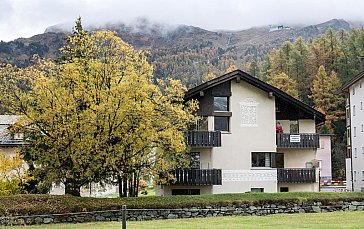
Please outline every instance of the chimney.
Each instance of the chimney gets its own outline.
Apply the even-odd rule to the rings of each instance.
[[[360,71],[364,71],[364,56],[360,56],[359,59],[360,57]]]

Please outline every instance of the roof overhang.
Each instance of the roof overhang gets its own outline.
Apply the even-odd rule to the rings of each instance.
[[[296,107],[313,116],[317,125],[323,123],[325,120],[325,114],[320,112],[306,104],[294,98],[281,90],[250,75],[240,70],[236,70],[209,81],[192,88],[186,93],[185,98],[187,100],[191,99],[202,91],[206,90],[222,83],[236,79],[242,80],[270,94],[270,96],[274,96],[279,99]]]

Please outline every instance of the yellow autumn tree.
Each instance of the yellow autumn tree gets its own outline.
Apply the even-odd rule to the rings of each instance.
[[[233,72],[231,71],[237,70],[237,67],[235,65],[231,65],[226,69],[225,74],[228,73]]]
[[[211,73],[209,73],[203,77],[202,81],[203,83],[211,80],[216,78],[216,75],[210,72]]]
[[[68,194],[80,196],[80,187],[91,182],[117,182],[119,186],[120,196],[136,196],[138,192],[138,181],[145,174],[167,172],[184,162],[183,158],[187,150],[182,131],[187,129],[188,123],[194,121],[193,113],[197,107],[196,102],[183,103],[183,98],[186,88],[178,81],[171,80],[160,88],[152,82],[152,69],[142,51],[136,50],[109,31],[97,31],[90,33],[83,30],[80,19],[76,23],[74,34],[68,38],[67,45],[61,49],[63,56],[56,62],[37,59],[35,65],[23,70],[10,66],[1,70],[4,79],[11,83],[3,87],[6,95],[2,96],[13,112],[23,114],[23,130],[30,136],[26,148],[30,158],[36,165],[37,174],[47,182],[64,183]]]
[[[298,99],[298,96],[297,85],[296,81],[290,78],[284,73],[279,73],[281,74],[276,74],[271,77],[268,81],[268,83],[285,92],[295,98]]]
[[[4,154],[0,151],[0,196],[17,194],[26,193],[25,186],[32,178],[29,174],[26,168],[26,163],[16,150],[15,154],[13,156],[9,156]]]
[[[325,70],[324,66],[321,65],[318,70],[315,80],[313,81],[313,85],[311,89],[312,94],[311,97],[315,104],[315,108],[326,114],[326,124],[330,131],[332,131],[332,122],[338,120],[343,116],[344,112],[340,108],[344,100],[342,95],[340,92],[340,81],[334,71],[328,76]]]

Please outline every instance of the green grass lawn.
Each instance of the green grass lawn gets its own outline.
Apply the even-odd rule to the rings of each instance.
[[[248,216],[216,217],[192,219],[160,220],[151,221],[127,222],[127,228],[130,229],[138,228],[153,229],[162,228],[175,229],[180,228],[197,229],[204,228],[208,229],[221,228],[227,229],[232,228],[252,228],[256,229],[261,228],[314,228],[364,228],[364,211],[359,211],[357,212],[345,212],[323,213],[291,214],[284,214],[264,216]],[[5,228],[18,229],[23,229],[25,228],[34,229],[106,229],[121,228],[121,222],[99,222],[97,223],[69,224],[39,225],[40,226],[13,227],[7,227]]]

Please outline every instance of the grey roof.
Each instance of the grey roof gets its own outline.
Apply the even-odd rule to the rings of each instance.
[[[21,116],[19,115],[0,115],[0,125],[10,125],[15,123]]]
[[[345,83],[345,84],[340,88],[344,91],[348,90],[351,85],[352,85],[361,79],[364,78],[364,71],[363,71],[361,72]]]
[[[23,140],[19,139],[14,139],[10,133],[8,133],[8,128],[18,120],[21,116],[19,115],[0,115],[0,147],[19,146],[23,145]]]

